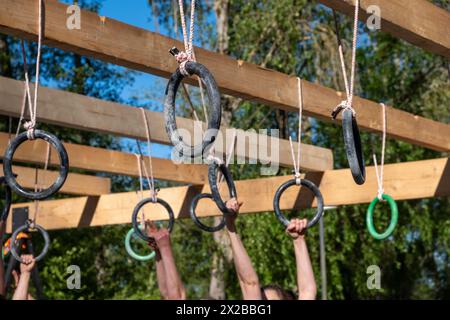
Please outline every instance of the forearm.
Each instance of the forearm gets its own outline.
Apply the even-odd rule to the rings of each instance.
[[[163,267],[165,272],[165,276],[167,292],[167,298],[171,300],[185,300],[185,289],[180,276],[176,267],[175,261],[172,250],[170,245],[165,245],[160,247],[160,251],[163,263]]]
[[[20,277],[19,282],[13,296],[13,300],[27,300],[28,298],[28,292],[30,276],[30,273],[22,273]]]
[[[317,290],[313,271],[311,262],[308,251],[306,242],[304,238],[299,238],[294,241],[294,247],[296,260],[297,274],[297,282],[299,293],[299,300],[314,300],[316,297]]]
[[[258,277],[254,269],[250,258],[238,234],[237,234],[234,226],[228,227],[228,233],[230,240],[232,251],[234,263],[236,271],[239,281],[243,295],[244,300],[261,300],[261,295],[259,281]]]
[[[158,285],[162,298],[166,300],[168,299],[167,285],[166,278],[166,274],[161,256],[159,250],[158,250],[154,253],[156,253],[155,257],[156,263],[156,269]]]

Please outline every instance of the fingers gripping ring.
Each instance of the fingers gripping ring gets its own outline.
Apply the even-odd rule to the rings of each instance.
[[[373,212],[376,205],[380,200],[376,196],[370,204],[367,211],[366,220],[367,227],[370,233],[374,238],[378,240],[382,240],[387,238],[392,235],[394,231],[398,221],[398,208],[396,203],[394,199],[388,195],[382,194],[382,199],[387,201],[390,207],[391,211],[391,218],[390,223],[386,231],[382,233],[378,233],[374,225],[373,218]]]
[[[56,181],[48,188],[37,192],[28,190],[18,184],[15,176],[12,171],[12,160],[15,152],[21,144],[28,140],[27,132],[23,132],[13,139],[6,150],[3,162],[3,167],[6,181],[13,191],[23,197],[33,200],[41,200],[49,197],[59,191],[63,185],[67,177],[69,168],[69,161],[66,149],[56,136],[41,130],[35,130],[34,133],[35,138],[44,140],[52,145],[57,150],[60,162],[60,166],[59,175]]]
[[[39,225],[35,225],[34,223],[32,227],[28,220],[27,223],[15,230],[11,237],[11,247],[10,251],[12,255],[15,259],[21,263],[23,263],[23,261],[19,255],[17,251],[18,248],[15,244],[17,240],[18,235],[22,232],[28,232],[32,229],[36,229],[43,236],[44,240],[44,247],[42,251],[39,255],[35,257],[35,261],[37,262],[43,259],[48,252],[50,244],[50,238],[47,232],[44,228]]]
[[[194,74],[200,77],[205,86],[210,103],[211,109],[208,115],[208,129],[205,133],[202,143],[194,146],[187,145],[179,134],[176,122],[175,105],[177,91],[184,77],[179,68],[171,77],[166,88],[164,107],[164,113],[166,130],[170,140],[181,157],[188,158],[194,158],[200,156],[211,148],[217,136],[221,121],[221,116],[220,93],[217,85],[213,76],[205,66],[196,62],[188,61],[185,65],[186,71],[190,74]]]
[[[155,256],[155,251],[150,252],[148,255],[140,255],[136,253],[133,249],[131,245],[131,238],[135,238],[139,237],[135,234],[134,228],[131,228],[128,232],[125,238],[125,248],[127,253],[134,259],[138,261],[143,261],[141,262],[152,260]],[[139,238],[139,240],[143,240],[141,239]]]
[[[354,181],[359,185],[364,184],[365,180],[365,166],[361,142],[360,135],[357,123],[352,111],[348,109],[345,109],[342,114],[342,121],[344,140],[345,148],[348,161],[349,165]]]
[[[220,195],[217,178],[218,168],[224,177],[229,190],[229,194],[231,198],[237,198],[237,194],[234,182],[232,178],[231,174],[229,170],[225,164],[219,164],[214,161],[210,163],[208,170],[208,178],[211,191],[213,199],[220,210],[225,214],[233,215],[236,213],[231,210],[227,208],[225,203],[222,199]]]
[[[139,202],[134,209],[132,216],[132,222],[134,231],[137,236],[141,239],[147,242],[155,241],[154,239],[148,236],[144,233],[145,229],[141,230],[138,220],[137,221],[138,214],[145,205],[149,203],[158,203],[164,207],[168,213],[169,219],[168,231],[171,232],[173,228],[174,224],[174,220],[175,220],[173,211],[169,204],[163,200],[158,198],[154,202],[153,198],[146,198]]]
[[[224,228],[225,224],[225,219],[223,215],[222,218],[220,222],[217,226],[213,226],[213,227],[203,224],[197,216],[195,212],[199,200],[206,198],[213,199],[213,196],[210,194],[203,193],[205,194],[199,194],[194,197],[191,204],[190,209],[190,215],[194,223],[201,229],[207,232],[215,232],[220,230]]]
[[[313,193],[317,200],[317,208],[315,216],[310,220],[308,219],[307,229],[313,226],[322,218],[324,211],[324,204],[323,197],[320,191],[316,185],[312,182],[305,179],[301,179],[300,182],[301,186],[305,187]],[[277,218],[286,228],[290,222],[282,213],[280,209],[280,199],[284,191],[285,191],[292,186],[297,185],[295,178],[286,182],[279,187],[275,194],[273,205],[274,205],[274,210]]]
[[[4,206],[1,213],[0,220],[1,221],[5,222],[7,220],[9,213],[12,200],[11,188],[9,186],[6,182],[4,177],[1,177],[0,180],[0,184],[3,184],[4,186],[4,191],[5,195],[4,200]]]

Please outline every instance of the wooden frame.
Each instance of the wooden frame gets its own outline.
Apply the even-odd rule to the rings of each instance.
[[[96,197],[85,197],[59,200],[41,201],[39,223],[47,229],[58,229],[130,223],[132,211],[139,200],[138,192],[127,192]],[[437,159],[385,165],[385,193],[393,197],[396,201],[445,196],[450,196],[450,158]],[[322,173],[310,173],[305,176],[320,187],[326,206],[336,206],[369,203],[377,195],[377,185],[374,167],[367,167],[367,182],[361,186],[355,185],[348,169],[326,171]],[[284,176],[249,180],[237,181],[236,184],[239,200],[244,202],[239,214],[273,211],[273,197],[277,188],[284,182],[292,178],[292,176]],[[161,189],[159,196],[171,205],[177,218],[185,218],[189,217],[188,209],[193,196],[199,192],[209,192],[209,186],[200,187],[178,187]],[[310,193],[294,187],[287,190],[281,199],[280,206],[282,210],[295,209],[315,206],[315,202]],[[200,217],[221,215],[215,206],[206,200],[199,203],[197,212]],[[167,219],[165,211],[159,206],[155,206],[146,218],[154,220]],[[33,203],[27,204],[14,204],[12,208],[28,206],[32,215],[34,211]],[[222,183],[222,191],[226,185]]]
[[[66,25],[66,5],[52,1],[46,1],[45,11],[47,23],[45,27],[45,44],[137,70],[167,77],[176,69],[177,65],[174,59],[168,54],[168,50],[175,45],[182,48],[182,42],[111,19],[100,17],[94,13],[82,10],[82,30],[67,30]],[[206,65],[214,75],[222,92],[290,111],[298,111],[298,91],[296,78],[222,55],[198,48],[196,54],[198,61]],[[450,151],[450,125],[441,123],[388,107],[386,111],[388,120],[387,132],[390,137],[439,151]],[[37,29],[37,7],[32,0],[0,0],[0,32],[35,40]],[[331,111],[343,98],[343,93],[303,80],[304,114],[331,122]],[[382,121],[379,103],[355,97],[354,108],[358,114],[358,123],[362,129],[378,132],[382,132]],[[420,25],[429,21],[414,21]]]

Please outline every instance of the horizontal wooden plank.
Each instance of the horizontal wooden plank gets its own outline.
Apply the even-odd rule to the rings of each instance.
[[[41,87],[39,93],[39,101],[38,120],[44,122],[77,129],[118,135],[147,141],[143,117],[141,111],[137,108],[49,88]],[[257,160],[264,164],[268,163],[279,164],[283,166],[292,166],[289,141],[250,131],[237,130],[235,153],[239,158]],[[20,113],[20,107],[23,95],[23,83],[16,80],[0,77],[0,114],[18,117]],[[331,150],[302,143],[302,152],[301,165],[305,171],[323,171],[333,168],[333,155]],[[149,122],[151,141],[166,144],[170,144],[164,125],[164,118],[161,112],[146,111]],[[216,143],[216,152],[220,154],[229,150],[229,145],[232,140],[233,130],[222,127],[221,134]],[[192,137],[194,134],[195,122],[185,118],[177,118],[178,126],[190,132]],[[298,144],[294,142],[294,147],[297,148]]]
[[[133,154],[117,151],[69,143],[63,143],[69,155],[70,168],[73,168],[91,171],[139,177],[139,171],[136,156]],[[201,185],[207,181],[207,169],[206,165],[189,164],[182,164],[178,165],[167,159],[162,159],[153,157],[152,162],[154,177],[157,179],[185,183],[189,183]],[[47,143],[42,140],[36,140],[32,141],[28,141],[20,146],[14,156],[15,161],[42,164],[46,162]],[[0,157],[3,157],[9,140],[9,134],[0,132]],[[58,165],[59,161],[57,153],[52,151],[49,164],[54,165]],[[148,169],[149,161],[149,157],[145,156],[144,160]]]
[[[54,229],[72,228],[130,223],[131,215],[134,207],[139,200],[137,192],[128,192],[97,197],[85,197],[41,202],[39,223],[49,230]],[[385,192],[397,200],[405,200],[435,197],[450,196],[450,162],[448,158],[385,165],[385,178],[384,186]],[[367,167],[367,182],[361,186],[354,184],[349,169],[332,170],[321,173],[307,173],[306,178],[315,182],[320,187],[326,206],[335,206],[370,203],[377,194],[377,186],[374,167]],[[241,214],[273,211],[273,197],[278,187],[284,182],[293,177],[285,176],[240,181],[236,182],[239,200],[244,202],[241,210]],[[193,196],[199,192],[209,192],[208,186],[202,187],[181,187],[162,189],[158,196],[167,201],[172,207],[177,218],[184,218],[189,217],[188,209]],[[281,200],[280,207],[284,209],[312,207],[316,205],[310,193],[302,188],[292,187],[285,192]],[[200,202],[198,206],[198,215],[202,217],[220,215],[215,204],[208,200]],[[150,213],[147,209],[146,218],[155,220],[166,219],[166,215],[161,206],[155,206]],[[28,206],[33,213],[33,204],[17,204],[12,207],[19,207]]]
[[[67,30],[66,25],[66,5],[53,2],[46,2],[45,44],[126,67],[167,77],[177,68],[176,62],[168,53],[168,49],[174,46],[182,47],[182,42],[108,18],[100,18],[97,14],[82,10],[82,30]],[[196,54],[198,61],[206,65],[214,75],[222,92],[290,111],[298,112],[298,90],[296,78],[222,55],[198,48]],[[439,151],[450,151],[450,126],[405,112],[388,106],[387,111],[388,124],[387,131],[390,137]],[[33,0],[0,0],[0,32],[35,40],[37,29],[37,7]],[[313,116],[331,122],[330,112],[343,98],[343,93],[306,81],[302,81],[305,115]],[[358,123],[362,129],[377,132],[382,132],[382,122],[379,103],[355,97],[354,107],[358,115]],[[140,116],[136,113],[136,121],[132,122],[137,131],[136,123],[140,123]],[[65,123],[70,122],[72,117],[67,114]],[[68,100],[61,100],[62,105],[68,104]],[[95,123],[95,118],[86,120]],[[71,108],[64,108],[66,113]],[[98,114],[105,113],[103,109]],[[41,103],[41,117],[43,107]]]
[[[62,193],[74,195],[79,195],[96,196],[109,194],[111,189],[111,181],[109,178],[73,173],[70,173],[60,191]],[[13,171],[17,176],[17,180],[20,185],[26,188],[33,190],[35,186],[36,176],[36,168],[13,166]],[[37,176],[38,185],[44,187],[44,188],[50,186],[56,179],[59,173],[55,171],[38,169]],[[0,176],[3,176],[3,166],[0,166]]]
[[[391,34],[395,37],[408,41],[412,44],[431,52],[445,57],[450,60],[450,34],[448,31],[450,28],[450,12],[436,6],[431,1],[423,0],[360,0],[360,6],[361,10],[359,19],[365,23],[368,18],[367,9],[371,6],[377,6],[380,10],[381,26],[381,30]],[[343,13],[352,17],[354,16],[355,0],[320,0],[318,1],[335,10]]]

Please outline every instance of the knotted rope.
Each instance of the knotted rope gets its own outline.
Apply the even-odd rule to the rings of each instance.
[[[149,187],[151,191],[151,195],[154,203],[155,202],[156,204],[157,198],[157,191],[155,187],[154,177],[153,174],[152,157],[150,132],[148,120],[146,114],[145,109],[141,107],[140,109],[144,120],[145,129],[146,133],[147,141],[147,149],[149,160],[149,166],[150,176],[148,173],[147,169],[145,165],[143,167]],[[142,155],[142,151],[140,154]],[[142,159],[144,162],[143,157]]]
[[[191,0],[190,25],[189,35],[188,36],[185,16],[183,0],[179,0],[180,15],[181,23],[183,34],[184,45],[185,47],[185,51],[176,52],[175,57],[180,66],[179,66],[181,74],[185,76],[190,76],[190,75],[185,68],[185,64],[189,61],[194,61],[193,48],[193,41],[195,25],[195,0]]]
[[[336,34],[338,39],[338,46],[340,61],[344,79],[344,83],[346,92],[346,100],[341,101],[334,109],[332,113],[332,118],[335,119],[342,110],[350,110],[355,117],[356,113],[353,108],[354,86],[355,79],[356,61],[356,55],[358,36],[358,27],[359,9],[359,5],[360,1],[356,0],[355,8],[353,33],[352,52],[351,71],[350,80],[348,80],[345,61],[344,57],[343,50],[342,42],[340,36],[338,23],[337,18],[334,11],[334,17],[336,30]]]
[[[381,103],[382,108],[383,120],[382,146],[380,169],[378,169],[377,160],[375,153],[373,154],[373,158],[377,180],[378,187],[377,196],[380,201],[384,199],[382,197],[384,193],[383,183],[384,175],[385,148],[386,142],[386,124],[387,120],[386,115],[386,107],[384,103]]]
[[[294,149],[292,138],[291,135],[289,138],[291,154],[294,168],[294,175],[297,186],[301,184],[300,162],[301,152],[301,145],[302,123],[303,102],[302,85],[301,79],[297,76],[298,92],[298,105],[299,109],[298,130],[298,141],[297,158],[296,160]]]

